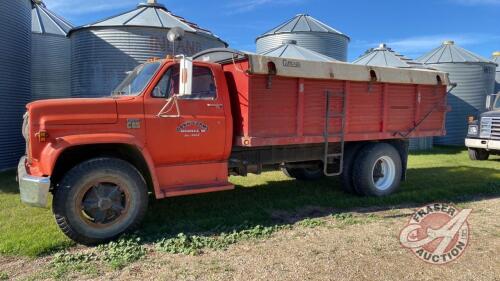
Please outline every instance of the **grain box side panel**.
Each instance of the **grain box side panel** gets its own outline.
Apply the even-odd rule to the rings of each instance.
[[[391,117],[388,119],[387,130],[391,132],[400,132],[405,133],[415,126],[416,108],[416,89],[414,85],[388,84],[387,86],[387,92],[389,104],[388,115]]]
[[[437,88],[434,86],[420,86],[420,113],[418,117],[418,121],[424,120],[417,130],[422,133],[432,131],[442,131],[445,114],[443,111],[445,103],[443,101],[443,96],[446,95],[446,90],[445,86]]]
[[[370,84],[363,82],[351,82],[349,92],[347,93],[349,102],[348,101],[347,113],[348,125],[347,132],[350,134],[356,134],[379,133],[381,128],[383,110],[383,85],[379,83]]]
[[[250,90],[249,97],[250,107],[249,109],[250,123],[249,137],[256,137],[268,138],[277,137],[290,137],[296,135],[297,123],[298,82],[298,78],[273,77],[271,83],[271,87],[267,88],[268,82],[268,77],[261,75],[250,76]]]
[[[304,122],[303,127],[304,135],[309,136],[323,136],[326,117],[326,99],[327,101],[326,92],[328,91],[333,94],[330,99],[330,114],[337,114],[342,112],[343,102],[343,98],[333,95],[345,92],[344,91],[344,81],[306,80],[304,84]],[[331,118],[329,122],[329,132],[332,134],[341,132],[341,117]]]

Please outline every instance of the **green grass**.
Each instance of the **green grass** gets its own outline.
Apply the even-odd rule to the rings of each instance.
[[[426,203],[439,201],[450,202],[466,202],[477,196],[496,197],[500,195],[500,157],[492,157],[491,161],[475,162],[469,160],[465,151],[453,148],[438,148],[430,153],[423,153],[412,155],[409,162],[408,179],[397,194],[384,198],[364,198],[342,193],[337,179],[327,179],[316,182],[305,183],[289,179],[279,172],[269,172],[259,176],[239,177],[232,177],[231,181],[237,185],[236,190],[232,191],[166,199],[159,201],[151,200],[150,208],[142,228],[136,235],[146,242],[158,245],[162,240],[168,253],[171,245],[187,242],[178,240],[180,233],[188,238],[201,237],[203,244],[217,243],[223,245],[234,238],[223,236],[233,233],[250,233],[257,228],[270,229],[329,214],[304,212],[312,207],[317,209],[334,210],[339,214],[334,218],[340,222],[347,225],[356,220],[349,216],[342,217],[342,212],[362,207],[378,207],[390,209],[393,205],[406,204],[422,205]],[[57,228],[50,210],[25,207],[20,203],[14,172],[0,174],[0,255],[38,256],[66,249],[73,245]],[[302,225],[312,227],[319,223],[315,220],[306,220]],[[277,212],[289,214],[291,218],[277,219],[275,215]],[[217,237],[228,239],[221,242]],[[186,249],[192,246],[189,240]]]

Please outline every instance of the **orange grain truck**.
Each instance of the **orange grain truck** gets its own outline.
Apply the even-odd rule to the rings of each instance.
[[[109,97],[92,99],[69,99],[38,101],[28,105],[24,121],[24,133],[27,143],[26,156],[19,162],[18,173],[22,201],[33,206],[46,206],[49,192],[54,195],[52,204],[57,223],[67,236],[80,243],[90,245],[109,240],[138,226],[147,209],[149,191],[158,199],[169,197],[227,190],[235,188],[228,180],[228,174],[243,175],[260,172],[265,169],[280,169],[289,176],[301,180],[314,180],[327,176],[340,176],[345,191],[367,196],[386,196],[396,191],[406,174],[408,142],[409,137],[441,136],[445,134],[446,96],[449,81],[446,73],[431,70],[370,67],[338,62],[325,63],[266,57],[224,49],[213,49],[188,58],[153,60],[136,68]]]

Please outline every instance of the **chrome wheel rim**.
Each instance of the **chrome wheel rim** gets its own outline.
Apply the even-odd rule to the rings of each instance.
[[[396,166],[394,161],[390,157],[386,156],[383,156],[376,160],[372,170],[372,179],[374,187],[379,190],[384,191],[390,188],[395,181],[396,173]]]

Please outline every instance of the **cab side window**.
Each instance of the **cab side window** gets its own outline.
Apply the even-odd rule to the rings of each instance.
[[[192,99],[216,99],[216,90],[214,78],[212,72],[209,68],[205,67],[193,66],[193,76],[192,95],[187,98]]]
[[[211,100],[216,98],[216,88],[214,79],[211,69],[206,67],[194,66],[193,69],[193,74],[192,95],[180,97],[183,99],[206,100]],[[168,98],[179,92],[179,77],[180,69],[179,65],[176,65],[167,70],[151,95],[156,98]]]
[[[152,96],[156,98],[168,98],[173,97],[174,93],[178,93],[179,85],[179,65],[175,65],[167,70],[167,71],[157,85],[153,91]]]

